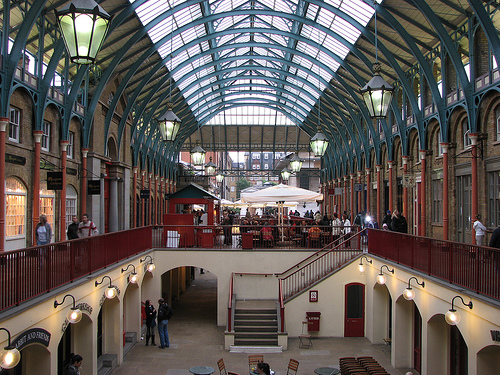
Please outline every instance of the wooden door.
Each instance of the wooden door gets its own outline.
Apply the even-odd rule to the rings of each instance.
[[[352,283],[345,286],[345,314],[344,337],[364,337],[364,284]]]

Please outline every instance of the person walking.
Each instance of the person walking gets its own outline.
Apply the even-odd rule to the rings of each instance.
[[[350,246],[350,242],[349,238],[351,237],[351,223],[346,213],[345,212],[342,216],[342,220],[343,228],[344,239],[346,240],[346,247]]]
[[[168,322],[173,313],[172,309],[168,305],[162,297],[158,301],[159,305],[158,312],[158,329],[160,340],[160,344],[159,348],[161,349],[168,348],[170,345],[168,331]]]
[[[39,222],[36,227],[35,234],[36,240],[36,244],[37,246],[49,244],[51,240],[52,234],[52,230],[50,225],[47,221],[46,215],[42,214],[41,216],[40,214]]]
[[[79,225],[78,230],[78,234],[79,238],[81,238],[93,236],[98,234],[98,232],[97,228],[93,222],[89,218],[88,214],[84,214],[82,217],[82,221]]]
[[[342,233],[341,234],[343,225],[341,220],[339,218],[337,213],[334,213],[333,216],[332,227],[333,241],[336,242],[337,242]]]
[[[82,365],[83,358],[82,356],[77,354],[71,353],[69,357],[69,361],[65,374],[68,375],[81,375],[80,370],[82,370],[81,363]]]
[[[78,217],[75,215],[73,215],[72,218],[72,223],[70,224],[69,225],[67,229],[67,238],[68,240],[77,239],[79,238],[78,234],[78,230],[79,226]]]
[[[147,345],[148,347],[150,338],[151,338],[151,344],[152,346],[156,346],[155,342],[155,338],[154,329],[156,325],[156,318],[157,312],[153,305],[152,306],[151,300],[147,299],[145,303],[146,325],[146,347]]]
[[[475,232],[476,244],[478,246],[482,246],[484,245],[484,241],[485,235],[487,228],[482,224],[480,220],[481,218],[480,214],[476,214],[476,220],[473,224],[473,228]]]

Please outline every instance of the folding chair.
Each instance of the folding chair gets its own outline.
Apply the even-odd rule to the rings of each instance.
[[[239,375],[239,374],[232,372],[227,371],[225,366],[225,362],[224,362],[223,358],[222,358],[217,361],[217,362],[220,374],[221,375]]]
[[[260,362],[264,362],[264,356],[261,354],[257,355],[248,355],[249,369],[250,374],[253,371],[252,368],[255,370],[257,368],[257,364]]]
[[[289,362],[286,375],[296,375],[298,369],[299,363],[300,362],[294,359],[290,359]]]
[[[307,327],[308,327],[309,322],[307,321],[303,321],[302,324],[302,332],[299,336],[299,347],[302,348],[308,348],[312,346],[311,335],[308,333],[304,332],[304,328]]]

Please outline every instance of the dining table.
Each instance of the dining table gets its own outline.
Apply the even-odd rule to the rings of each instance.
[[[323,367],[319,368],[316,368],[314,371],[315,374],[320,375],[333,375],[340,374],[340,370],[338,368],[332,367]]]
[[[190,372],[195,375],[210,375],[215,372],[215,369],[209,366],[194,366],[189,369]]]

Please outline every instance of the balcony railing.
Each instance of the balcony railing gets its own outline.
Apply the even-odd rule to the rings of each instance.
[[[0,311],[13,306],[18,305],[22,302],[70,282],[82,276],[87,275],[141,252],[152,248],[152,227],[143,227],[129,230],[75,240],[56,243],[13,251],[0,253]]]
[[[369,229],[368,239],[368,252],[391,260],[414,269],[482,294],[495,298],[500,300],[500,271],[499,267],[500,257],[500,250],[487,247],[482,247],[450,241],[446,241],[380,230]]]

